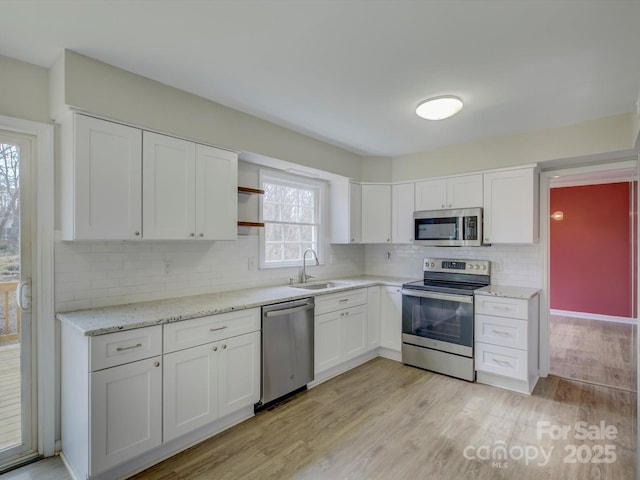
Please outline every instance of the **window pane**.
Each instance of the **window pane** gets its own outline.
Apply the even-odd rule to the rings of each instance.
[[[266,221],[277,221],[281,220],[280,213],[280,208],[279,204],[265,201],[263,204],[263,219]]]
[[[285,242],[300,242],[300,227],[296,225],[285,225],[284,228]]]
[[[269,223],[265,225],[265,240],[268,242],[283,241],[284,237],[283,236],[283,226],[279,224]]]
[[[301,259],[301,247],[300,243],[284,243],[284,260],[296,260]]]
[[[265,259],[267,262],[280,261],[284,260],[283,249],[283,243],[265,243]]]
[[[301,241],[306,242],[312,242],[314,239],[314,231],[315,227],[309,226],[302,226],[301,229]]]

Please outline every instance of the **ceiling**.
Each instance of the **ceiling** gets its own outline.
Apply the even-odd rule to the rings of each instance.
[[[500,135],[531,131],[627,112],[635,112],[640,86],[640,1],[628,0],[393,1],[310,1],[238,1],[142,0],[114,1],[0,0],[3,26],[0,30],[0,54],[49,68],[65,48],[140,74],[366,156],[397,156]],[[462,112],[446,121],[434,122],[418,118],[413,111],[422,99],[445,94],[459,95],[466,103]]]

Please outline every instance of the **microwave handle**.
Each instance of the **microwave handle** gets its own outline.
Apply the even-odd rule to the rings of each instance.
[[[446,294],[435,292],[422,291],[406,289],[402,289],[402,295],[424,298],[446,300],[464,303],[473,303],[473,296],[462,295]]]

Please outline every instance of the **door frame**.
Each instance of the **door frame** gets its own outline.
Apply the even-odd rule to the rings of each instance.
[[[540,297],[539,326],[539,374],[544,377],[548,376],[550,369],[550,326],[549,321],[550,299],[550,235],[549,220],[551,212],[549,203],[551,179],[558,176],[603,172],[610,171],[635,169],[638,176],[638,160],[622,160],[618,162],[604,163],[595,165],[570,167],[554,170],[542,171],[540,175],[540,216],[539,220],[540,234],[540,245],[542,268],[542,289]],[[640,299],[640,291],[636,285],[636,296]]]
[[[35,332],[32,339],[32,345],[37,351],[36,361],[37,419],[37,452],[44,456],[54,455],[56,451],[56,414],[58,403],[56,389],[58,375],[56,371],[56,343],[53,339],[57,338],[56,333],[54,302],[54,126],[49,124],[0,115],[0,129],[33,136],[36,140],[34,145],[35,155],[31,154],[34,164],[32,170],[35,174],[31,180],[32,188],[38,193],[32,209],[36,213],[32,230],[35,237],[33,243],[33,280],[32,289],[36,294],[32,307],[33,323]]]

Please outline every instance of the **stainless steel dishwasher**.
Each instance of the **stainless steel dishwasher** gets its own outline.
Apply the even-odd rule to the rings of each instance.
[[[264,408],[287,395],[306,388],[307,383],[314,379],[314,298],[298,300],[266,306],[262,308],[262,364],[261,387],[261,400],[256,406],[256,410]]]

